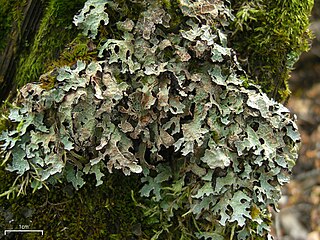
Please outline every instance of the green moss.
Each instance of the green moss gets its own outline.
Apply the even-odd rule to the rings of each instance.
[[[24,49],[21,54],[19,63],[17,69],[15,81],[18,87],[20,87],[26,83],[39,80],[39,76],[45,72],[54,59],[58,58],[59,54],[63,48],[77,36],[78,32],[72,25],[72,20],[77,11],[83,6],[85,0],[68,1],[64,0],[50,0],[46,8],[38,30],[32,43],[25,43]]]
[[[271,97],[283,102],[290,94],[287,81],[291,70],[299,55],[303,52],[309,49],[311,34],[308,29],[309,23],[309,17],[313,4],[313,0],[305,0],[301,1],[295,0],[283,1],[277,0],[251,1],[244,0],[240,1],[233,1],[233,8],[235,11],[236,19],[232,27],[233,33],[233,37],[230,44],[240,55],[239,59],[242,61],[246,71],[251,75],[254,82],[262,86],[263,91]]]
[[[0,10],[0,51],[2,51],[4,49],[7,42],[7,36],[9,33],[12,26],[13,16],[13,12],[8,10],[13,8],[14,0],[9,1],[5,0],[0,0],[1,7]]]
[[[107,181],[99,187],[95,187],[93,183],[95,179],[87,177],[88,184],[83,188],[76,192],[71,185],[65,184],[55,185],[49,192],[45,189],[38,190],[34,194],[13,199],[6,200],[0,197],[0,203],[3,208],[0,212],[1,226],[2,230],[10,228],[18,229],[20,224],[25,224],[34,229],[43,229],[45,234],[41,236],[34,234],[25,235],[26,239],[129,239],[142,232],[139,223],[143,225],[142,219],[143,215],[142,208],[137,207],[131,196],[131,191],[135,192],[138,197],[139,181],[139,176],[126,177],[120,172],[106,175]],[[12,179],[13,175],[6,173],[1,167],[0,172],[0,178],[2,182],[0,190],[4,191],[14,179]],[[12,218],[15,222],[9,223],[9,219],[4,218],[12,213]]]
[[[21,1],[11,0],[0,0],[0,7],[1,5],[0,12],[0,52],[2,52],[5,48],[10,38],[10,33],[14,23],[17,24],[18,29],[19,29],[22,21],[23,13],[23,9],[26,3],[26,0]]]
[[[90,40],[86,37],[82,35],[79,35],[70,43],[67,46],[62,52],[57,60],[53,61],[53,62],[49,67],[48,69],[51,70],[55,68],[60,67],[67,65],[71,65],[75,64],[77,60],[81,60],[87,62],[89,62],[96,58],[97,53],[95,44]]]

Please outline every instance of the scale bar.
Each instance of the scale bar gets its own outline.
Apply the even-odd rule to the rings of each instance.
[[[26,230],[20,229],[22,230],[6,230],[4,231],[4,235],[6,235],[6,234],[11,232],[22,233],[32,233],[36,232],[41,233],[42,236],[43,234],[43,230],[30,230],[24,229]]]

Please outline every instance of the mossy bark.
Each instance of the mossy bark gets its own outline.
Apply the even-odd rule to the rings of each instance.
[[[5,100],[9,93],[29,82],[34,82],[39,80],[40,75],[47,71],[54,60],[57,59],[62,50],[77,36],[78,32],[72,25],[72,19],[74,15],[83,5],[85,1],[81,0],[74,1],[54,0],[41,1],[39,0],[30,0],[26,1],[9,1],[9,3],[5,4],[3,10],[8,12],[3,12],[1,18],[0,29],[2,36],[7,36],[0,39],[0,96],[1,100]]]
[[[233,24],[233,47],[239,54],[239,59],[242,63],[245,69],[252,77],[254,82],[260,85],[264,91],[271,97],[282,102],[286,100],[290,95],[288,84],[289,77],[294,64],[298,59],[301,53],[308,50],[310,46],[311,33],[308,29],[309,25],[309,18],[313,4],[313,0],[295,1],[297,0],[281,1],[276,0],[254,1],[249,1],[244,0],[240,1],[231,1],[235,10],[236,19]]]
[[[106,174],[108,179],[103,186],[97,188],[92,184],[88,184],[77,193],[67,184],[57,184],[49,193],[46,189],[42,189],[29,196],[7,200],[0,198],[0,217],[1,227],[0,237],[4,229],[19,228],[19,225],[27,225],[34,229],[43,229],[45,233],[44,239],[150,239],[154,233],[152,226],[162,224],[150,218],[142,222],[144,211],[142,200],[139,196],[140,181],[138,176],[124,177],[119,173],[110,175]],[[16,89],[29,82],[37,82],[41,75],[57,66],[67,64],[71,65],[78,59],[90,59],[92,54],[90,47],[94,43],[82,38],[72,24],[72,18],[83,5],[85,1],[54,0],[38,1],[34,0],[22,1],[11,0],[6,2],[0,16],[0,31],[5,37],[0,38],[0,95],[2,102],[9,96],[14,97]],[[293,63],[297,56],[308,48],[308,41],[310,34],[307,29],[308,25],[308,18],[312,5],[311,1],[264,1],[257,1],[253,4],[249,1],[232,1],[236,19],[232,26],[233,36],[232,46],[239,54],[239,60],[243,62],[243,66],[251,77],[248,81],[253,81],[261,85],[264,91],[278,100],[283,101],[288,97],[289,93],[287,82]],[[158,1],[163,4],[173,17],[171,29],[174,29],[183,20],[176,14],[175,9],[179,1]],[[15,175],[7,173],[2,166],[0,172],[0,193],[7,191],[15,179]],[[122,8],[129,12],[132,19],[137,19],[139,10],[130,8],[130,1],[119,0],[118,3],[127,6]],[[121,13],[109,13],[110,17],[121,20]],[[28,234],[25,239],[43,239],[35,234]],[[100,35],[109,35],[108,31],[114,31],[110,25],[110,29],[100,31]],[[4,18],[4,10],[8,12]],[[46,86],[50,87],[50,80]]]
[[[0,43],[0,81],[1,85],[0,90],[1,101],[9,94],[14,85],[12,80],[16,75],[18,56],[24,41],[31,38],[38,26],[40,18],[42,13],[43,5],[36,0],[31,1],[23,1],[19,2],[10,1],[0,5],[4,6],[1,13],[1,26],[0,30],[1,34]]]

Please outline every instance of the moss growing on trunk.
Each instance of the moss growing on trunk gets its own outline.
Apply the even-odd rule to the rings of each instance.
[[[21,24],[23,16],[23,10],[25,6],[27,1],[25,0],[21,1],[11,0],[0,0],[0,7],[1,5],[0,12],[0,53],[4,50],[7,44],[11,39],[10,37],[12,29],[12,28],[16,23],[18,31],[21,27]]]
[[[143,221],[143,212],[141,207],[137,207],[131,195],[131,191],[138,192],[139,186],[139,178],[136,176],[125,178],[120,174],[108,174],[104,186],[95,187],[93,183],[78,191],[74,190],[71,184],[59,184],[48,191],[43,189],[29,195],[7,200],[4,198],[0,198],[0,239],[3,235],[4,229],[19,229],[19,225],[28,225],[30,229],[44,229],[44,236],[37,234],[25,234],[23,239],[113,239],[133,239],[142,234],[146,225]],[[0,168],[1,192],[7,190],[10,185],[14,180],[14,176],[5,172],[3,168]],[[89,177],[88,182],[94,182],[94,179]],[[137,194],[136,201],[141,200]],[[14,233],[8,236],[14,237]],[[143,239],[150,239],[149,236]]]
[[[239,1],[232,1],[233,8],[235,12],[236,19],[232,24],[233,37],[231,41],[232,46],[239,54],[239,59],[247,72],[251,76],[253,81],[261,86],[263,90],[271,97],[281,102],[285,100],[289,97],[290,93],[288,82],[289,76],[294,64],[298,59],[301,53],[307,51],[310,46],[311,33],[308,28],[309,26],[309,18],[313,4],[313,0],[305,0],[301,1],[293,0],[284,1],[278,0],[252,1],[243,0]]]
[[[20,57],[15,78],[16,87],[20,88],[20,87],[29,82],[38,81],[40,75],[46,72],[54,60],[58,58],[60,54],[67,44],[71,42],[79,33],[72,24],[72,20],[75,13],[80,10],[86,0],[77,0],[73,1],[61,0],[51,0],[46,2],[46,7],[43,14],[39,28],[34,38],[29,42],[24,42],[23,50],[20,54]]]

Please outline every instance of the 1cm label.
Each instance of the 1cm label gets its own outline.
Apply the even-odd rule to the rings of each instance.
[[[19,229],[24,230],[26,230],[30,228],[30,226],[28,225],[24,225],[20,224],[19,227]]]

